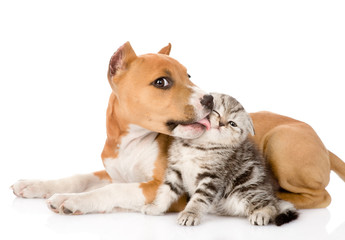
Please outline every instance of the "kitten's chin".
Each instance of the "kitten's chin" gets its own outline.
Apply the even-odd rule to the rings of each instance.
[[[231,138],[218,127],[214,128],[209,129],[211,130],[205,131],[205,133],[198,138],[194,140],[200,143],[204,143],[207,142],[215,144],[225,145],[229,145],[230,146],[232,140],[231,139]]]

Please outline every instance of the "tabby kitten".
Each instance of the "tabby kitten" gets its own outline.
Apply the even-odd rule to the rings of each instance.
[[[298,213],[291,203],[278,199],[275,195],[265,167],[264,160],[252,141],[248,139],[248,133],[254,135],[253,125],[250,117],[239,102],[226,94],[213,94],[215,104],[214,110],[210,116],[211,129],[207,131],[199,138],[190,140],[178,138],[174,139],[169,150],[168,165],[164,182],[159,188],[155,200],[150,204],[143,206],[142,213],[153,215],[158,215],[167,211],[171,204],[186,192],[190,195],[190,199],[185,209],[178,216],[179,225],[191,226],[198,225],[202,216],[207,213],[223,215],[240,216],[247,217],[252,225],[266,225],[270,222],[274,222],[278,226],[298,218]]]

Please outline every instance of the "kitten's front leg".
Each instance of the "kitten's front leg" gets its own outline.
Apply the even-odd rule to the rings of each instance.
[[[167,211],[173,202],[177,200],[184,192],[181,175],[179,171],[175,170],[168,169],[167,172],[164,182],[159,188],[157,192],[155,200],[152,203],[144,205],[141,211],[145,214],[152,215],[160,215]]]
[[[195,192],[192,196],[185,209],[178,216],[178,224],[185,226],[194,226],[200,224],[200,221],[204,214],[206,214],[214,201],[216,197],[218,192],[215,183],[217,179],[212,178],[211,180],[209,176],[204,179],[200,181],[198,186]]]

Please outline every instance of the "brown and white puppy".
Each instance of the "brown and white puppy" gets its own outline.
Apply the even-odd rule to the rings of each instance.
[[[171,48],[170,44],[162,49],[158,54],[148,54],[137,56],[128,41],[116,51],[109,61],[108,79],[113,91],[110,97],[107,113],[107,138],[102,155],[103,162],[106,170],[84,175],[79,175],[68,178],[48,181],[28,180],[19,181],[13,185],[14,192],[17,196],[29,198],[49,198],[48,205],[53,211],[65,214],[77,214],[97,212],[110,212],[117,207],[139,210],[144,204],[153,200],[157,189],[163,178],[166,165],[166,154],[169,141],[167,135],[185,138],[197,138],[211,126],[207,117],[213,109],[213,97],[202,91],[190,81],[186,68],[176,60],[168,56]],[[182,209],[183,204],[178,209]]]
[[[96,212],[110,212],[117,207],[139,210],[144,204],[152,201],[163,178],[166,166],[167,152],[170,142],[168,135],[194,139],[204,133],[205,129],[210,128],[210,124],[206,117],[213,106],[212,97],[197,88],[189,79],[186,68],[169,56],[171,45],[166,46],[157,54],[136,55],[130,45],[126,43],[112,56],[109,66],[108,79],[113,90],[111,94],[107,111],[107,138],[102,155],[103,162],[106,170],[89,174],[78,175],[63,179],[46,181],[32,180],[22,180],[15,183],[12,187],[15,194],[20,197],[31,198],[47,198],[49,209],[62,214],[80,214]],[[256,133],[254,140],[261,149],[272,168],[273,173],[279,184],[278,197],[292,203],[298,208],[317,208],[329,206],[331,199],[325,188],[329,182],[330,170],[334,170],[345,181],[345,163],[332,153],[327,150],[313,129],[305,123],[283,116],[267,112],[251,113]],[[185,205],[185,199],[181,199],[170,210],[181,211]]]

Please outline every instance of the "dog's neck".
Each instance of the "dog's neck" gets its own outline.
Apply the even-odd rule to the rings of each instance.
[[[153,132],[136,125],[131,124],[123,118],[121,118],[121,113],[115,108],[119,105],[118,100],[113,92],[110,97],[107,111],[106,122],[107,134],[107,138],[102,154],[102,159],[111,158],[117,158],[120,148],[124,146],[123,144],[124,140],[127,144],[141,139],[146,141],[147,140],[155,139],[157,137],[158,133]]]
[[[139,168],[129,170],[128,168],[139,165],[142,158],[151,163],[146,166],[153,167],[158,154],[158,146],[156,141],[159,135],[159,133],[151,131],[128,121],[122,116],[119,110],[118,100],[113,93],[110,98],[107,113],[107,139],[102,154],[102,159],[107,172],[113,180],[117,181],[134,182],[151,181],[153,169]]]
[[[125,146],[128,145],[133,142],[151,142],[155,140],[158,134],[158,133],[148,130],[137,125],[131,124],[130,126],[129,124],[128,134],[124,137],[121,140],[121,146]]]
[[[109,116],[107,112],[107,118],[109,117],[112,121],[108,123],[112,125],[108,127],[112,128],[117,127],[119,130],[120,135],[124,135],[128,133],[128,132],[133,133],[133,138],[143,137],[148,134],[152,133],[156,133],[152,131],[133,123],[127,119],[126,118],[124,112],[123,114],[123,109],[120,108],[120,103],[116,96],[113,100],[113,103],[109,112],[111,116]]]

